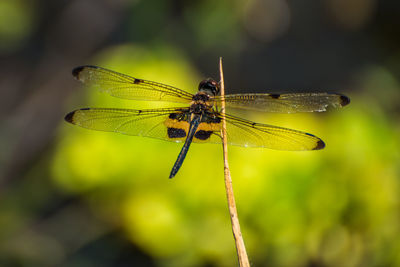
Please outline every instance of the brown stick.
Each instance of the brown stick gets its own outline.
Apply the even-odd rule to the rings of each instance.
[[[235,202],[233,190],[232,183],[228,161],[228,153],[227,142],[225,114],[225,104],[224,97],[225,93],[224,88],[224,83],[222,61],[221,57],[219,61],[220,75],[220,87],[222,99],[221,104],[222,122],[222,126],[221,133],[223,144],[224,168],[225,187],[227,196],[228,204],[231,220],[233,234],[237,251],[238,259],[240,267],[248,267],[250,266],[243,238],[241,233],[239,221]]]

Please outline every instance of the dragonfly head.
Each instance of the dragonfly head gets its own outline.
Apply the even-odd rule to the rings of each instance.
[[[205,92],[207,95],[212,96],[216,96],[218,95],[220,91],[218,82],[217,82],[211,78],[209,78],[200,82],[198,90],[201,92]]]

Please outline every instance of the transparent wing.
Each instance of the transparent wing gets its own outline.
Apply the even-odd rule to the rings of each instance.
[[[237,108],[251,110],[255,110],[267,112],[285,113],[306,112],[320,112],[325,111],[329,108],[339,108],[349,104],[350,100],[348,97],[340,94],[330,93],[293,93],[289,94],[239,94],[225,95],[226,108]],[[221,97],[218,96],[214,98],[220,107]]]
[[[99,67],[95,66],[81,66],[73,69],[72,73],[75,78],[85,84],[95,86],[101,90],[113,96],[126,99],[139,100],[152,100],[185,103],[189,103],[192,99],[193,95],[189,93],[174,87],[150,81],[134,78],[130,76]]]
[[[86,128],[94,130],[114,132],[130,135],[150,137],[175,142],[184,142],[189,128],[189,116],[188,109],[171,108],[165,109],[139,110],[123,109],[93,108],[86,108],[73,111],[65,116],[65,120],[73,124]],[[323,141],[317,137],[311,134],[303,132],[270,125],[256,123],[226,114],[228,144],[247,147],[262,147],[280,150],[315,150],[322,149],[324,145]],[[221,123],[212,122],[214,123],[201,123],[192,142],[199,143],[221,143],[220,133]]]
[[[73,111],[66,115],[65,120],[73,124],[89,129],[101,131],[115,132],[129,135],[149,137],[176,142],[181,142],[185,140],[184,136],[181,138],[175,138],[173,139],[168,136],[167,126],[165,124],[171,113],[179,113],[183,110],[173,108],[144,110],[97,108],[86,108]]]
[[[324,142],[319,138],[309,133],[299,131],[275,126],[264,124],[256,123],[226,114],[225,114],[227,125],[227,136],[228,144],[232,145],[248,147],[261,147],[279,150],[289,150],[293,151],[310,150],[316,150],[323,149],[325,146]],[[221,144],[220,131],[215,131],[208,142]]]

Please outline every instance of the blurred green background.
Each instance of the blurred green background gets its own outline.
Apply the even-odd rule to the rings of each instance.
[[[208,266],[236,266],[237,262],[224,189],[221,146],[193,144],[178,176],[170,180],[168,175],[182,145],[151,139],[91,131],[67,124],[62,118],[68,111],[83,107],[121,107],[132,108],[163,107],[164,103],[147,103],[121,100],[82,86],[71,77],[72,67],[87,64],[94,64],[137,77],[173,85],[194,93],[199,81],[207,77],[218,78],[218,57],[223,56],[227,93],[252,92],[294,92],[323,91],[338,92],[348,95],[352,102],[344,109],[315,114],[289,114],[235,113],[251,120],[310,132],[322,138],[328,146],[322,151],[288,152],[230,147],[230,164],[241,226],[252,266],[367,266],[400,266],[400,124],[400,2],[396,0],[324,0],[320,1],[258,0],[213,1],[149,0],[57,0],[0,0],[0,266]]]

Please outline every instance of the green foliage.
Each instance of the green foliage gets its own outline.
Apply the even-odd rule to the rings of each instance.
[[[11,51],[15,50],[23,44],[23,40],[26,39],[31,32],[34,25],[33,22],[33,13],[30,8],[31,4],[24,3],[27,1],[19,0],[2,0],[0,3],[0,54]]]

